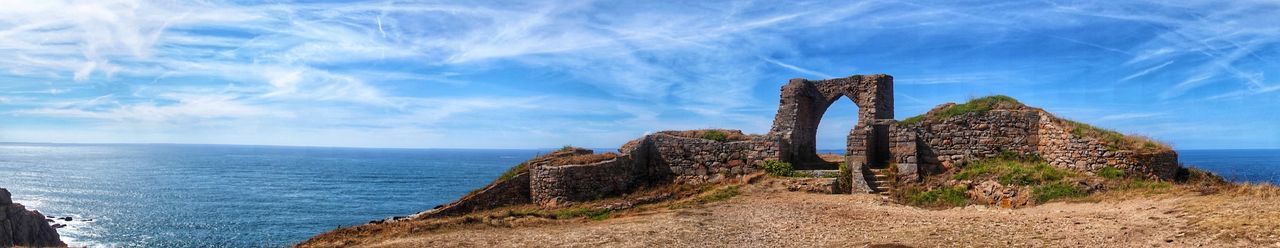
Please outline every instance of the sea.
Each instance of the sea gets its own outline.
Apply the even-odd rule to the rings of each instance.
[[[388,149],[164,144],[124,145],[0,143],[0,187],[11,190],[15,202],[58,218],[71,217],[72,221],[56,220],[66,226],[58,231],[72,246],[107,247],[286,247],[333,228],[357,225],[388,217],[413,214],[451,201],[489,182],[514,165],[552,149],[506,150],[445,149]],[[1179,153],[1184,164],[1215,172],[1233,181],[1280,183],[1280,150],[1186,150]]]

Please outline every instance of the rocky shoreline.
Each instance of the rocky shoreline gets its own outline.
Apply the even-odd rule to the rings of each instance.
[[[12,247],[16,246],[29,247],[64,247],[68,245],[62,241],[57,231],[57,226],[52,225],[54,216],[46,216],[35,210],[27,210],[25,206],[12,201],[11,194],[6,188],[0,188],[0,247]],[[67,221],[71,221],[73,217],[62,217]]]

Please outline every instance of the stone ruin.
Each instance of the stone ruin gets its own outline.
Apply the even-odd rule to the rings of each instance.
[[[1080,171],[1095,171],[1108,166],[1155,178],[1172,179],[1179,169],[1176,152],[1169,150],[1145,153],[1111,148],[1101,139],[1071,135],[1071,125],[1039,108],[994,109],[980,114],[973,113],[942,119],[931,119],[905,124],[894,119],[892,76],[880,74],[821,80],[792,79],[781,88],[780,103],[770,132],[763,135],[745,135],[735,130],[721,130],[739,138],[727,140],[712,140],[671,131],[653,133],[629,142],[620,148],[617,155],[602,160],[571,163],[555,163],[557,157],[591,156],[591,150],[573,149],[556,152],[528,161],[510,179],[500,180],[460,200],[423,213],[428,216],[444,216],[507,205],[535,203],[545,206],[553,206],[623,194],[643,186],[670,183],[697,184],[713,182],[758,172],[761,165],[770,160],[788,162],[802,170],[835,170],[836,164],[818,157],[816,146],[816,135],[819,122],[832,104],[843,99],[851,100],[859,109],[855,126],[849,131],[844,162],[852,173],[847,188],[833,191],[871,193],[885,190],[883,171],[895,168],[891,173],[900,182],[917,181],[922,176],[955,168],[963,162],[995,156],[1003,152],[1030,153],[1038,154],[1053,166]]]

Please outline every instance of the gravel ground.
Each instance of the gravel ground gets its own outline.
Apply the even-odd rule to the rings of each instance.
[[[1210,201],[1200,196],[1143,197],[1115,202],[1073,203],[1054,203],[1028,208],[1013,210],[976,206],[943,210],[929,210],[895,204],[877,195],[829,195],[789,192],[773,183],[746,185],[738,197],[698,207],[673,210],[666,209],[604,220],[551,224],[520,228],[478,227],[432,233],[376,242],[374,247],[864,247],[1155,247],[1194,247],[1199,246],[1280,247],[1280,240],[1273,234],[1266,234],[1260,239],[1235,239],[1228,241],[1190,225],[1193,219],[1207,215],[1190,209],[1231,199]],[[1272,201],[1237,208],[1270,207],[1257,211],[1244,211],[1254,215],[1280,214]],[[1265,226],[1277,223],[1259,223]]]

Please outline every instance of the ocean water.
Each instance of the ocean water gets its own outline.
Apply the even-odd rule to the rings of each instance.
[[[411,214],[449,202],[474,189],[483,186],[512,166],[546,150],[445,150],[322,148],[198,145],[94,145],[0,144],[0,187],[9,188],[16,201],[47,215],[74,217],[67,228],[58,229],[62,236],[74,246],[131,247],[282,247],[297,243],[319,233],[341,226],[351,226],[391,216]]]
[[[1211,171],[1231,181],[1236,182],[1270,183],[1280,185],[1280,149],[1256,149],[1246,150],[1179,150],[1179,161],[1186,166],[1199,168]]]
[[[356,225],[391,216],[412,214],[454,200],[467,192],[486,184],[510,167],[548,150],[369,149],[202,145],[81,145],[0,143],[0,182],[0,186],[11,190],[16,201],[48,215],[73,217],[73,221],[57,221],[70,226],[59,230],[64,239],[77,246],[128,247],[285,247],[336,227]],[[1180,150],[1180,159],[1185,164],[1209,170],[1235,181],[1280,183],[1280,150]]]

